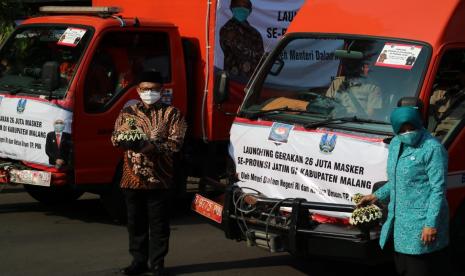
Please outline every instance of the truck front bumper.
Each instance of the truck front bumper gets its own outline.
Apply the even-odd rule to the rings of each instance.
[[[286,251],[297,256],[310,256],[314,255],[338,258],[359,262],[374,264],[386,261],[389,257],[389,253],[382,251],[378,245],[380,228],[379,227],[369,230],[361,230],[349,225],[321,224],[312,220],[310,210],[316,210],[351,213],[355,207],[350,205],[330,204],[311,202],[299,198],[282,200],[269,198],[256,198],[255,208],[256,212],[245,213],[238,210],[236,200],[234,196],[240,188],[232,186],[226,190],[222,219],[222,226],[227,238],[246,241],[248,245],[261,247],[272,252]],[[290,210],[286,215],[274,215],[273,209],[269,213],[261,211],[278,205]],[[261,208],[263,206],[268,208]]]
[[[24,184],[42,186],[64,186],[67,182],[68,176],[66,172],[55,170],[42,170],[37,168],[33,168],[25,165],[19,162],[1,161],[0,164],[0,184],[9,184],[7,183],[16,184]]]

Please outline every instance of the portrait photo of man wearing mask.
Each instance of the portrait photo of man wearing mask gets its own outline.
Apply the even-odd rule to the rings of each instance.
[[[55,166],[58,170],[69,164],[72,145],[71,140],[71,133],[64,132],[65,126],[64,120],[60,119],[56,119],[54,123],[54,131],[47,133],[45,150],[47,155],[49,158],[49,164]]]
[[[220,30],[220,45],[224,55],[224,70],[233,78],[242,78],[246,81],[251,76],[255,68],[258,64],[264,52],[263,40],[259,31],[250,24],[246,19],[252,14],[252,2],[249,0],[231,0],[230,7],[232,14],[232,18],[223,25]]]

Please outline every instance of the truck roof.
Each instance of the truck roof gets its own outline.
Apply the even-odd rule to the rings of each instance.
[[[291,25],[289,32],[303,32],[336,33],[377,36],[418,40],[434,45],[450,42],[465,41],[463,30],[465,26],[465,1],[457,0],[428,1],[420,0],[350,0],[313,0],[307,2],[298,13]]]
[[[25,20],[22,24],[71,24],[91,26],[96,29],[100,29],[113,26],[120,26],[120,22],[116,19],[110,17],[104,18],[96,16],[82,15],[56,15],[52,16],[40,16]],[[175,25],[171,23],[154,21],[153,19],[138,18],[141,27],[147,26],[156,27],[163,27],[167,28],[171,27],[175,27]],[[132,26],[134,22],[134,18],[123,18],[128,26]]]

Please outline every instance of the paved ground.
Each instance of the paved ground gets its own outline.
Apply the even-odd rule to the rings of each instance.
[[[118,275],[119,268],[128,264],[130,260],[127,250],[127,233],[125,227],[112,222],[101,206],[97,196],[86,194],[73,204],[49,207],[36,202],[20,187],[9,187],[0,192],[0,275]],[[298,260],[286,254],[272,254],[256,248],[247,248],[246,244],[225,239],[223,233],[202,218],[188,211],[178,211],[172,221],[172,235],[170,252],[166,260],[166,264],[171,274],[180,275],[309,275],[317,276],[341,275],[394,275],[390,265],[379,267],[361,267],[361,273],[355,273],[354,265],[350,264],[318,259]]]

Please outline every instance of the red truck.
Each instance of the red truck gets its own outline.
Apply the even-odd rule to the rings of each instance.
[[[240,240],[273,251],[287,251],[296,255],[318,255],[373,261],[382,256],[378,243],[380,228],[362,229],[349,225],[348,220],[355,206],[351,200],[357,193],[370,194],[387,180],[386,171],[387,149],[393,135],[389,120],[390,113],[395,106],[414,105],[421,110],[427,129],[448,149],[449,165],[447,192],[451,223],[451,248],[458,268],[463,269],[465,238],[465,40],[464,32],[465,2],[456,0],[449,0],[425,5],[424,1],[367,1],[315,0],[306,2],[292,22],[287,32],[259,68],[246,89],[247,94],[230,131],[230,153],[235,166],[236,184],[229,187],[223,205],[223,211],[219,213],[217,204],[198,198],[201,211],[222,223],[228,238]]]
[[[0,51],[0,180],[4,183],[21,183],[34,198],[42,202],[64,202],[78,198],[85,191],[101,194],[102,202],[113,212],[123,205],[118,187],[122,152],[111,145],[110,138],[115,120],[122,107],[139,99],[134,84],[137,74],[144,70],[159,70],[164,78],[164,92],[162,100],[179,108],[185,116],[189,126],[184,148],[177,158],[176,180],[178,191],[183,191],[187,175],[207,179],[219,179],[225,172],[229,131],[233,118],[229,113],[236,111],[244,96],[243,88],[264,51],[263,43],[249,53],[238,72],[239,81],[231,81],[217,63],[223,63],[223,58],[214,59],[222,46],[227,47],[234,40],[245,41],[247,36],[224,39],[220,40],[220,32],[230,16],[229,1],[138,1],[136,6],[132,1],[95,0],[92,7],[42,7],[40,16],[25,20],[4,43]],[[215,104],[213,90],[226,88],[232,92],[221,106]],[[271,28],[269,38],[276,40],[286,29]],[[55,125],[64,129],[61,136],[56,136]],[[287,26],[291,19],[287,17],[279,26]],[[294,5],[296,10],[303,1],[299,0]],[[217,16],[218,10],[226,14]],[[262,40],[253,33],[255,39]]]

